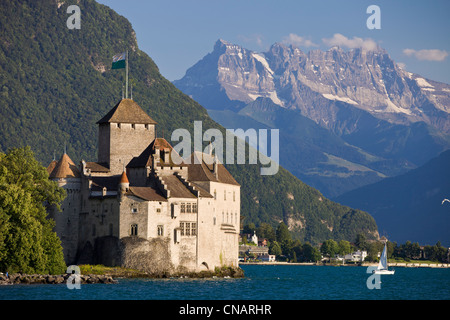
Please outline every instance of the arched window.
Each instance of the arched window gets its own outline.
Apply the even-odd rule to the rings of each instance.
[[[136,224],[131,224],[131,228],[130,233],[131,236],[137,236],[138,234],[138,225]]]

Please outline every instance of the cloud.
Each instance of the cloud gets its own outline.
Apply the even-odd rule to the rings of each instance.
[[[401,69],[406,70],[406,64],[402,62],[397,62],[397,64]]]
[[[346,47],[352,49],[357,48],[361,48],[367,51],[369,51],[377,49],[377,45],[375,41],[369,38],[364,39],[357,37],[353,37],[353,39],[350,39],[341,34],[337,33],[333,35],[333,37],[328,39],[323,37],[322,42],[331,47],[333,46]]]
[[[259,34],[254,34],[249,36],[241,35],[236,36],[242,41],[246,43],[256,44],[259,47],[264,47],[264,36]]]
[[[443,61],[447,57],[449,53],[448,52],[444,50],[434,49],[427,49],[419,50],[409,49],[405,49],[404,48],[403,53],[408,56],[412,56],[419,60],[436,61]]]
[[[319,46],[310,40],[298,35],[291,33],[288,36],[283,38],[282,42],[285,44],[290,44],[299,47],[317,47]]]

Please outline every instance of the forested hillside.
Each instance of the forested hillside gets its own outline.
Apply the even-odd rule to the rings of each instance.
[[[139,50],[135,34],[128,20],[107,7],[90,0],[82,0],[77,3],[81,11],[81,29],[67,29],[66,21],[70,15],[66,12],[69,2],[48,0],[30,1],[1,1],[0,6],[0,150],[5,152],[11,148],[29,145],[45,167],[52,159],[55,151],[58,158],[65,148],[75,162],[96,160],[97,134],[97,122],[121,99],[124,80],[124,70],[111,70],[112,56],[125,50],[129,51],[130,83],[133,87],[133,98],[157,123],[157,136],[163,136],[170,141],[171,132],[179,127],[192,131],[194,121],[202,121],[203,130],[213,127],[225,130],[210,118],[203,107],[177,89],[160,74],[157,66],[147,54]],[[296,239],[318,243],[327,239],[345,240],[353,241],[358,233],[364,233],[369,239],[378,235],[375,220],[367,213],[337,204],[329,200],[282,168],[273,176],[260,176],[259,165],[226,165],[241,186],[241,214],[244,218],[243,224],[252,222],[258,225],[265,221],[275,226],[284,221]]]

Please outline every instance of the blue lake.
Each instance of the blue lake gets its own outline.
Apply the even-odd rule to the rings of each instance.
[[[368,289],[366,282],[369,276],[365,267],[302,266],[298,265],[241,265],[245,273],[245,278],[237,279],[226,279],[222,278],[210,279],[119,279],[118,284],[85,284],[78,290],[69,290],[65,284],[57,285],[18,285],[0,286],[0,300],[450,300],[450,269],[426,268],[396,268],[396,275],[381,275],[380,289]]]

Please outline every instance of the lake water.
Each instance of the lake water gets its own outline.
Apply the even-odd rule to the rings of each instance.
[[[119,279],[118,284],[83,284],[79,290],[69,290],[65,284],[57,285],[18,285],[0,286],[0,300],[450,300],[450,269],[426,268],[396,268],[396,275],[381,275],[380,289],[368,289],[367,280],[370,275],[365,267],[302,266],[298,265],[242,265],[246,278],[236,279]]]

